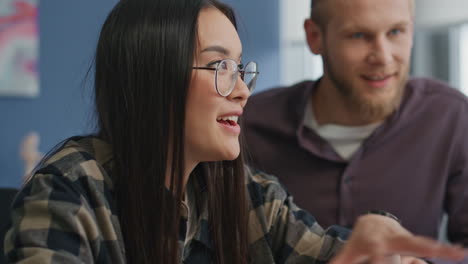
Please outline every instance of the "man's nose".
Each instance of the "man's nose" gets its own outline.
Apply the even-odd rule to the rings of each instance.
[[[391,46],[388,39],[384,36],[381,36],[374,39],[374,43],[372,43],[372,47],[368,55],[368,62],[372,64],[379,65],[384,65],[389,64],[392,60],[392,51]]]

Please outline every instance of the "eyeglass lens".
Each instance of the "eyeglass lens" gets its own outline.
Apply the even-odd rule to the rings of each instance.
[[[218,64],[216,74],[216,84],[218,91],[222,96],[226,96],[230,94],[234,88],[238,72],[237,65],[234,61],[228,60],[223,60]]]
[[[242,73],[242,78],[244,82],[247,86],[250,91],[251,91],[255,88],[257,71],[257,64],[254,62],[249,62],[245,67],[243,72]]]
[[[239,72],[238,66],[236,62],[232,60],[222,60],[218,65],[216,69],[216,86],[219,94],[223,96],[227,96],[231,93],[235,86]],[[257,66],[255,62],[249,62],[244,68],[241,72],[241,77],[247,86],[251,92],[255,86],[257,70]]]

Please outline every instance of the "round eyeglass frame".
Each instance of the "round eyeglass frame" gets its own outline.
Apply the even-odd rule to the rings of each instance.
[[[215,75],[214,80],[215,84],[215,88],[217,92],[220,96],[225,97],[229,96],[235,88],[236,83],[240,73],[241,80],[244,81],[244,77],[246,72],[245,70],[251,65],[255,65],[254,71],[248,72],[246,73],[253,74],[252,80],[246,85],[248,87],[250,94],[254,90],[256,82],[257,77],[260,72],[258,70],[258,64],[254,61],[250,61],[246,64],[237,64],[237,62],[231,59],[225,59],[219,60],[209,64],[217,64],[217,67],[192,67],[192,69],[210,70],[215,71]],[[236,75],[232,82],[231,86],[227,92],[223,94],[218,88],[218,77],[219,69],[223,63],[231,63],[231,65],[236,65],[236,69],[234,73]]]

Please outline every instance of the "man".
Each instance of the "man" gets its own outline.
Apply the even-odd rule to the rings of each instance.
[[[468,101],[464,95],[442,83],[428,79],[408,79],[413,33],[414,0],[314,0],[312,4],[312,16],[303,23],[311,52],[322,55],[324,76],[316,82],[306,81],[287,87],[267,91],[251,97],[245,111],[245,134],[251,163],[262,170],[278,176],[295,198],[296,203],[314,214],[320,223],[326,226],[336,224],[352,227],[358,215],[373,209],[385,210],[398,216],[406,228],[417,234],[437,238],[440,223],[444,212],[448,214],[447,236],[450,241],[468,246]]]

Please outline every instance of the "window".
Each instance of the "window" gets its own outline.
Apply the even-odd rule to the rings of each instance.
[[[305,19],[310,16],[310,0],[280,0],[280,48],[281,58],[280,56],[281,65],[280,69],[281,75],[280,80],[282,85],[289,85],[307,79],[317,79],[323,74],[321,57],[313,54],[309,49],[305,39],[305,34],[303,28],[303,24]]]
[[[465,24],[460,27],[459,40],[460,57],[459,65],[460,63],[459,70],[459,76],[460,88],[467,96],[468,94],[468,24]]]

